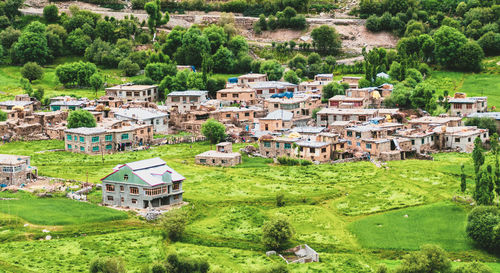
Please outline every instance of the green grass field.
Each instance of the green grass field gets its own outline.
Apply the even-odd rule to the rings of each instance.
[[[364,218],[353,223],[350,228],[357,237],[361,245],[368,248],[397,249],[418,250],[422,244],[435,244],[439,245],[445,249],[451,251],[469,250],[473,247],[471,242],[467,237],[465,233],[466,219],[467,216],[464,210],[456,205],[449,203],[438,203],[430,205],[399,210],[371,216]]]
[[[30,223],[40,225],[71,225],[98,222],[104,222],[114,220],[121,220],[127,218],[127,213],[104,207],[100,207],[90,204],[59,197],[51,198],[37,198],[27,194],[14,194],[0,193],[0,197],[12,197],[20,199],[18,200],[0,201],[0,212],[11,215],[17,216]]]
[[[191,204],[185,208],[192,216],[183,239],[177,243],[164,245],[154,231],[156,227],[144,223],[133,217],[125,220],[64,226],[53,234],[61,238],[46,242],[28,239],[22,237],[36,238],[40,231],[23,229],[19,224],[6,228],[13,237],[3,236],[0,228],[0,254],[0,265],[0,269],[18,266],[38,272],[55,272],[66,270],[66,264],[72,264],[75,258],[65,253],[80,253],[84,255],[74,272],[83,272],[92,255],[124,255],[131,273],[150,261],[160,260],[173,251],[183,255],[205,258],[223,272],[244,272],[250,269],[258,269],[270,264],[280,262],[279,258],[265,256],[265,250],[260,241],[262,223],[275,215],[287,215],[296,231],[291,247],[305,242],[320,253],[321,263],[289,266],[293,272],[331,272],[333,267],[339,272],[370,272],[369,268],[389,258],[395,262],[407,252],[429,242],[439,244],[451,251],[453,257],[464,261],[479,260],[496,265],[498,258],[480,250],[473,249],[463,237],[463,227],[466,211],[448,202],[453,196],[459,194],[459,166],[464,162],[469,179],[468,195],[473,187],[471,155],[453,153],[436,155],[434,161],[409,160],[389,162],[386,168],[378,168],[368,162],[327,165],[295,166],[274,166],[268,159],[243,157],[243,164],[232,168],[198,166],[194,164],[194,156],[211,148],[207,143],[183,144],[162,146],[143,151],[105,155],[103,164],[101,157],[63,152],[35,153],[39,151],[63,148],[63,141],[12,142],[0,146],[0,153],[31,155],[33,165],[38,167],[41,175],[86,181],[98,183],[116,164],[160,156],[170,166],[186,177],[184,198]],[[50,258],[30,260],[30,255],[16,249],[21,245],[32,250],[31,254],[44,256],[44,246],[50,245]],[[158,245],[156,252],[141,252],[140,247],[129,249],[128,244]],[[274,203],[277,192],[285,192],[286,206],[278,208]],[[111,243],[126,232],[146,236],[126,235],[124,240]],[[364,235],[352,229],[360,225],[367,227]],[[373,223],[387,223],[381,234]],[[34,214],[29,222],[38,221],[44,214]],[[94,202],[99,202],[99,191],[89,197]],[[91,251],[93,242],[102,242],[98,249]],[[90,211],[103,208],[90,205]],[[59,214],[59,221],[64,220],[66,214]],[[233,150],[238,150],[243,144],[236,144]],[[384,241],[390,233],[392,240]],[[403,225],[405,219],[413,222]],[[53,199],[34,199],[44,201]],[[423,239],[419,234],[429,237]]]

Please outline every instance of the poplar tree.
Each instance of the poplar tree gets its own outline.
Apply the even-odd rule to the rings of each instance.
[[[161,5],[160,0],[154,0],[145,4],[144,8],[148,15],[148,21],[147,21],[151,34],[153,34],[153,41],[155,41],[156,35],[156,28],[162,25],[167,24],[170,18],[168,12],[164,12],[166,13],[164,15],[161,11]]]

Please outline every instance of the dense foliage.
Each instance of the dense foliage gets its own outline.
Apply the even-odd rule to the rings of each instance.
[[[479,246],[483,248],[496,251],[500,250],[500,211],[498,207],[481,206],[472,210],[468,217],[468,221],[466,230],[469,237],[473,239],[477,244]]]
[[[97,126],[95,117],[89,112],[84,110],[77,110],[75,111],[71,111],[68,116],[67,123],[68,121],[67,126],[69,129],[74,128],[86,127],[89,128],[95,127]]]

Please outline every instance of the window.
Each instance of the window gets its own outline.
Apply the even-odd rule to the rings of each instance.
[[[81,143],[85,142],[85,137],[80,136],[79,138],[80,142],[83,142]]]
[[[370,143],[366,143],[366,147],[367,149],[371,149],[372,148],[372,144]]]
[[[107,196],[107,200],[109,201],[113,201],[114,200],[113,196]]]
[[[138,195],[139,193],[139,189],[136,187],[130,187],[130,194]]]
[[[455,142],[458,143],[460,142],[460,138],[455,138]]]
[[[472,109],[473,108],[473,104],[466,104],[466,109]]]
[[[120,192],[124,192],[124,186],[120,186]]]
[[[2,170],[3,168],[3,172],[8,173],[12,173],[13,171],[13,167],[3,167]]]
[[[99,150],[99,146],[93,146],[92,149],[93,152],[98,152]]]
[[[173,183],[173,190],[179,190],[180,188],[180,183]]]
[[[227,94],[222,93],[221,96],[223,98],[227,97]]]
[[[72,149],[72,145],[70,144],[68,144],[67,147],[67,149],[71,150]]]
[[[67,140],[70,141],[72,141],[72,136],[68,134],[67,136]]]
[[[106,184],[106,191],[110,192],[114,192],[115,190],[115,186],[110,184]]]
[[[126,173],[123,177],[124,182],[125,181],[128,181],[128,177],[129,178],[127,174]]]
[[[284,146],[285,149],[290,149],[291,148],[291,144],[289,143],[285,143]]]
[[[322,148],[321,151],[323,153],[327,152],[326,151],[326,148]]]
[[[234,98],[238,98],[238,94],[233,94],[232,97]]]
[[[431,136],[431,141],[434,141],[434,136]]]
[[[469,136],[468,140],[469,144],[471,142],[471,138]]]
[[[131,203],[134,204],[136,204],[137,203],[137,199],[131,199]]]
[[[310,153],[315,153],[315,148],[310,148]]]
[[[266,141],[265,143],[264,141],[264,147],[270,148],[271,147],[271,143]]]
[[[99,141],[99,136],[93,136],[92,139],[92,143],[100,142]]]
[[[279,142],[276,142],[276,148],[280,148],[280,146]]]
[[[174,200],[178,200],[180,196],[181,195],[176,195],[173,197]]]
[[[360,147],[362,145],[360,144],[362,143],[358,142],[357,141],[356,146]]]
[[[412,145],[415,145],[415,140],[413,138],[411,141]]]
[[[424,144],[425,143],[425,139],[423,137],[421,140],[421,144]]]
[[[206,159],[200,159],[200,163],[206,163]]]
[[[129,139],[129,135],[127,134],[122,134],[121,137],[122,140],[128,140]]]
[[[160,120],[158,119],[156,119],[156,125],[159,125],[160,123],[159,124]]]
[[[105,141],[112,141],[113,139],[112,135],[106,135],[105,137]]]
[[[109,144],[105,146],[106,151],[107,150],[111,150],[112,148],[112,146],[113,145]]]
[[[85,147],[83,146],[81,146],[80,149],[80,151],[85,151]]]
[[[121,197],[121,203],[124,203],[124,197]]]
[[[352,145],[352,142],[351,141],[347,141],[348,145]]]
[[[232,116],[230,114],[226,114],[226,118],[230,118]]]
[[[360,132],[356,132],[356,138],[361,138],[361,133]]]
[[[248,113],[245,113],[246,118],[247,117],[250,116],[250,113],[246,112]]]

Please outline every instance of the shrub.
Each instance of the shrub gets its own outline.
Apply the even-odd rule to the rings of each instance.
[[[182,236],[188,219],[185,212],[178,209],[165,213],[161,220],[162,234],[164,238],[167,238],[172,241],[178,241]]]
[[[51,4],[53,5],[48,5],[44,7],[43,11],[43,15],[47,22],[49,23],[53,23],[57,21],[59,17],[59,11],[57,7],[58,6]]]
[[[312,163],[311,161],[299,159],[295,159],[290,157],[278,157],[277,159],[279,164],[282,165],[291,166],[295,166],[299,165],[304,166],[311,165]]]
[[[125,268],[124,263],[121,259],[115,258],[96,258],[91,262],[89,270],[90,273],[124,273],[126,272]]]
[[[135,76],[139,72],[140,68],[138,64],[134,63],[129,59],[127,58],[128,59],[124,59],[118,64],[118,68],[124,72],[125,76]]]
[[[43,69],[37,63],[31,62],[27,62],[21,69],[21,74],[24,78],[28,79],[30,83],[34,80],[42,79],[43,75]]]
[[[72,128],[76,128],[85,127],[89,128],[97,126],[95,117],[89,112],[84,110],[78,110],[70,112],[67,121],[67,128],[71,129]]]
[[[276,194],[276,205],[277,207],[281,207],[285,205],[284,196],[285,198],[284,193],[280,192]]]
[[[466,229],[468,236],[474,240],[480,247],[492,250],[500,250],[500,238],[499,234],[495,234],[495,228],[499,229],[498,228],[500,221],[500,209],[496,207],[485,206],[481,206],[472,210],[468,217],[468,221]]]
[[[270,249],[280,250],[286,245],[293,236],[293,228],[287,219],[282,217],[276,217],[264,223],[263,227],[262,236],[262,240],[265,246]]]

